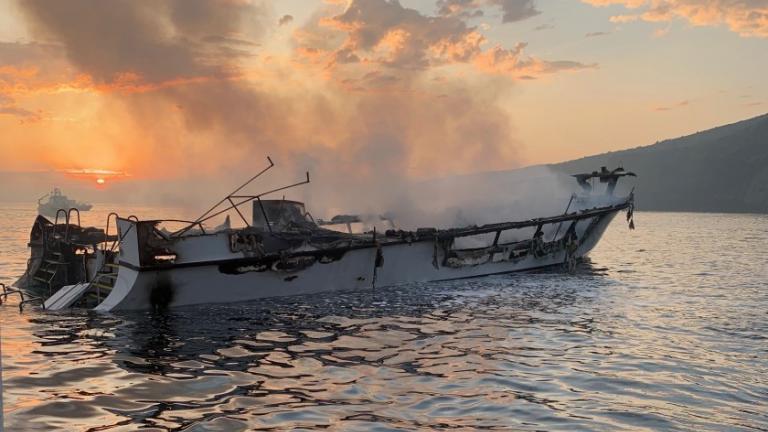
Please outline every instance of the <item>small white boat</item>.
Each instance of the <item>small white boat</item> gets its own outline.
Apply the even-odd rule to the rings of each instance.
[[[79,211],[91,211],[92,205],[90,204],[73,200],[64,195],[59,188],[54,188],[53,191],[38,199],[38,215],[55,216],[59,210],[69,211],[71,209],[76,209]],[[42,202],[46,197],[48,197],[48,201]]]
[[[31,235],[32,258],[26,275],[18,284],[29,288],[36,284],[45,308],[58,309],[66,307],[91,307],[99,311],[136,310],[212,303],[239,302],[268,297],[314,293],[335,290],[366,290],[415,282],[450,280],[524,271],[556,266],[571,268],[593,249],[616,214],[625,209],[632,228],[633,193],[623,197],[614,196],[614,188],[621,177],[635,175],[621,169],[603,170],[575,176],[584,189],[583,194],[572,196],[563,214],[535,219],[447,229],[421,228],[414,231],[390,230],[357,234],[326,229],[308,214],[302,202],[262,199],[265,195],[309,182],[309,175],[306,181],[257,195],[236,195],[240,190],[258,175],[226,197],[210,210],[178,231],[170,232],[163,228],[164,220],[139,220],[135,217],[123,218],[115,215],[118,236],[108,237],[110,219],[105,230],[84,229],[67,223],[67,230],[39,217]],[[245,228],[231,229],[227,225],[208,233],[202,223],[231,210],[236,211],[246,224]],[[253,219],[246,220],[238,208],[249,203],[253,206]],[[606,185],[605,192],[599,194],[591,188],[592,178]],[[335,219],[346,226],[355,221],[355,216],[346,215]]]

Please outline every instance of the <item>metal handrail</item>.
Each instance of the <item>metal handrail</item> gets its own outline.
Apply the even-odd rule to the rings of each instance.
[[[105,231],[104,238],[103,250],[107,251],[107,244],[109,236],[109,233],[110,221],[113,215],[115,218],[115,225],[117,228],[117,220],[120,216],[115,212],[110,212],[107,217],[106,227]],[[116,239],[113,243],[111,247],[111,249],[113,249],[115,244],[118,240]]]
[[[65,231],[65,241],[69,241],[70,230],[70,226],[74,224],[70,224],[72,211],[75,211],[77,215],[77,226],[80,227],[81,225],[80,214],[79,209],[75,208],[69,208],[67,211],[67,225]]]
[[[564,212],[564,215],[567,215],[569,211],[574,199],[576,198],[576,194],[572,194],[570,198],[569,202]],[[553,241],[557,239],[557,235],[558,236],[562,226],[562,222],[560,222],[553,238],[552,239]]]
[[[271,225],[262,201],[258,196],[257,200],[261,212],[268,230],[271,233],[273,233]]]
[[[261,197],[277,192],[298,186],[310,183],[310,177],[308,171],[306,174],[306,180],[299,182],[286,186],[278,188],[265,192],[255,195],[232,195],[227,198],[242,198],[243,200],[236,203],[233,202],[233,205],[218,212],[208,216],[204,219],[198,222],[204,222],[212,218],[220,215],[233,208],[235,208],[252,201],[256,200],[260,200]]]
[[[61,213],[63,213],[65,217],[65,223],[68,227],[69,223],[69,216],[66,210],[62,209],[58,209],[56,213],[55,219],[54,222],[53,231],[52,233],[55,240],[57,230],[59,215]]]
[[[243,204],[256,200],[260,202],[260,198],[273,193],[310,183],[310,179],[309,172],[306,173],[306,180],[271,190],[255,195],[235,195],[241,190],[270,169],[275,166],[271,158],[267,157],[269,165],[226,196],[218,202],[189,225],[171,234],[172,237],[177,237],[192,229],[195,225],[199,225],[202,230],[202,223],[227,212],[233,209],[236,210],[241,218],[247,226],[251,226],[239,209]],[[229,206],[216,212],[214,211],[226,202],[230,202]],[[269,222],[264,211],[262,205],[262,212],[269,228]],[[238,199],[243,199],[237,202]]]
[[[0,284],[0,288],[2,288],[3,293],[0,293],[0,305],[2,305],[3,301],[2,302],[2,297],[7,297],[7,288],[5,284],[1,283]]]
[[[62,213],[64,214],[65,220],[67,224],[69,220],[69,217],[66,209],[61,208],[59,209],[58,209],[55,216],[54,225],[57,225],[58,223],[59,214]]]
[[[108,214],[106,229],[105,231],[104,244],[103,248],[106,252],[107,248],[105,247],[109,237],[109,222],[113,215],[115,218],[115,225],[117,228],[117,221],[120,217],[118,213],[112,212]],[[114,251],[116,245],[120,243],[130,231],[132,229],[133,225],[125,232],[121,236],[118,229],[118,234],[113,242],[111,246],[108,250],[110,251]],[[139,218],[134,215],[130,215],[127,220],[132,220],[131,217],[135,222],[139,222]],[[181,222],[188,222],[186,221],[178,221]],[[172,219],[168,221],[173,221]]]
[[[527,221],[515,222],[508,222],[484,225],[479,227],[459,228],[438,231],[439,238],[444,239],[470,236],[500,231],[504,231],[524,228],[542,225],[546,225],[575,220],[581,220],[625,209],[630,205],[631,201],[628,200],[622,203],[610,206],[596,208],[554,217],[532,219]]]
[[[92,278],[88,281],[86,281],[88,285],[87,290],[91,289],[92,285],[103,276],[102,270],[107,266],[107,252],[113,252],[117,244],[120,244],[134,226],[132,225],[121,235],[118,229],[118,236],[113,242],[109,250],[106,249],[106,244],[108,240],[109,221],[114,214],[115,218],[115,224],[117,227],[117,220],[119,217],[118,213],[112,212],[108,214],[107,225],[105,232],[104,249],[103,247],[104,258],[102,263]],[[132,214],[129,218],[134,217],[138,223],[138,218]],[[97,294],[100,299],[100,288]]]
[[[18,294],[21,300],[19,304],[20,313],[23,309],[23,305],[31,301],[39,300],[39,297],[29,297],[25,298],[24,291],[20,289],[9,287],[2,283],[0,283],[0,288],[2,288],[2,293],[0,293],[0,305],[4,304],[3,303],[3,297],[7,301],[8,297],[13,294]]]
[[[81,224],[80,212],[78,208],[71,208],[67,211],[68,219],[69,220],[71,220],[71,213],[74,212],[76,213],[77,217],[77,224],[80,228]]]
[[[23,300],[19,303],[19,309],[21,313],[25,304],[35,302],[40,302],[41,307],[45,310],[45,299],[41,297],[33,296],[29,297],[29,296]]]
[[[275,165],[271,158],[268,155],[267,158],[269,165],[233,191],[220,201],[213,206],[207,211],[202,215],[195,220],[197,221],[202,221],[210,213],[234,195],[270,169]]]

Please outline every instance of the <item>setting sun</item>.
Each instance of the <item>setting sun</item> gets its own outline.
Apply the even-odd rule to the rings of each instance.
[[[112,182],[123,180],[131,175],[125,172],[98,168],[69,168],[57,170],[66,176],[73,179],[79,180],[92,185],[94,181],[97,186],[105,186],[108,180]]]

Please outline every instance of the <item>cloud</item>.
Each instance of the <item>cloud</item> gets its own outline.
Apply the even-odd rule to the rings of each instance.
[[[485,9],[490,8],[499,9],[502,14],[502,23],[510,23],[525,20],[541,13],[536,7],[534,0],[437,0],[438,13],[443,16],[466,18],[480,17],[485,15]]]
[[[12,101],[4,103],[0,99],[0,115],[7,115],[12,116],[18,119],[21,123],[32,122],[37,122],[42,120],[43,116],[42,112],[38,111],[32,111],[15,106],[14,102]]]
[[[91,75],[73,71],[62,55],[59,47],[44,46],[39,44],[8,43],[0,45],[0,54],[15,54],[15,64],[0,64],[0,101],[4,100],[9,101],[18,98],[26,98],[38,95],[48,95],[64,93],[89,92],[108,93],[112,92],[129,93],[139,93],[153,91],[164,88],[207,81],[211,77],[174,78],[158,82],[149,82],[137,73],[131,72],[116,73],[109,82],[96,82]],[[13,58],[12,55],[4,58]]]
[[[574,61],[549,61],[523,55],[524,42],[511,49],[498,46],[486,48],[488,41],[478,28],[468,25],[459,13],[444,14],[439,16],[426,16],[413,9],[406,8],[396,1],[372,0],[354,0],[341,14],[319,20],[325,30],[335,30],[339,36],[335,45],[327,44],[329,37],[322,37],[322,28],[306,28],[298,34],[297,43],[305,56],[316,61],[325,61],[331,68],[346,64],[373,64],[404,71],[426,70],[448,65],[475,65],[478,71],[515,77],[520,75],[547,74],[563,70],[578,70],[593,67]],[[459,2],[451,5],[460,5],[466,9],[475,3]],[[442,8],[450,7],[448,3],[443,3]]]
[[[690,105],[690,101],[686,100],[684,100],[677,103],[671,105],[667,105],[659,106],[653,108],[653,111],[660,112],[670,111],[673,110],[689,106]]]
[[[468,27],[464,21],[457,17],[428,17],[413,9],[405,8],[396,1],[368,0],[354,0],[344,12],[323,21],[325,25],[345,33],[347,37],[343,44],[335,52],[335,61],[343,63],[349,61],[361,61],[378,63],[401,69],[423,69],[451,62],[466,62],[480,52],[484,37],[474,28]]]
[[[260,36],[263,25],[260,8],[246,2],[225,0],[214,1],[196,0],[161,0],[136,2],[129,0],[116,0],[108,2],[81,0],[51,3],[44,0],[27,0],[22,3],[22,11],[39,38],[52,38],[65,47],[65,54],[73,64],[86,71],[99,83],[109,82],[126,73],[138,75],[142,80],[155,83],[173,79],[227,74],[229,70],[219,61],[232,55],[230,46],[234,36],[247,29],[250,36]]]
[[[599,32],[590,32],[585,34],[586,39],[587,38],[603,36],[606,36],[611,34],[611,32],[597,31]]]
[[[593,67],[570,61],[548,61],[524,54],[524,43],[510,49],[499,46],[488,48],[486,36],[459,16],[426,15],[400,5],[397,1],[355,0],[348,5],[324,3],[293,34],[290,50],[267,51],[267,38],[279,29],[279,17],[273,16],[268,2],[232,0],[118,0],[107,3],[95,0],[75,0],[64,3],[32,0],[19,3],[34,38],[57,46],[57,62],[32,61],[39,69],[25,78],[18,74],[12,83],[14,97],[48,102],[66,99],[53,117],[85,116],[89,123],[80,129],[70,128],[65,139],[52,128],[37,128],[32,152],[51,155],[52,168],[84,167],[88,160],[105,165],[96,167],[135,174],[135,178],[158,177],[167,178],[190,177],[215,179],[192,190],[174,192],[199,198],[204,188],[219,189],[261,166],[264,156],[271,155],[281,165],[284,179],[310,169],[320,188],[312,189],[312,199],[326,209],[354,204],[382,207],[401,198],[409,179],[515,167],[518,147],[510,114],[503,108],[516,81],[509,78],[532,79],[555,72]]]
[[[637,21],[640,17],[637,15],[617,15],[609,18],[610,22],[619,24]]]
[[[288,14],[284,15],[278,20],[278,25],[282,26],[290,23],[293,22],[294,18],[292,15],[286,15]]]
[[[500,74],[510,74],[519,78],[532,79],[542,75],[568,71],[576,71],[596,68],[598,64],[585,64],[573,61],[548,61],[533,57],[524,56],[524,50],[528,44],[523,43],[519,43],[512,49],[507,49],[497,46],[482,53],[475,57],[474,61],[478,69],[491,73]]]
[[[57,47],[45,44],[12,42],[0,42],[0,105],[0,115],[14,117],[22,123],[34,123],[42,120],[46,117],[41,110],[33,110],[25,108],[19,105],[18,98],[36,92],[42,85],[51,88],[56,86],[56,80],[60,78],[60,74],[45,74],[40,70],[50,70],[52,65],[59,69],[65,64],[60,57],[56,55]]]
[[[493,2],[501,7],[503,13],[502,18],[502,22],[506,23],[520,21],[540,14],[541,12],[536,9],[534,0],[497,0]]]
[[[639,11],[631,15],[619,15],[611,18],[611,22],[624,22],[633,21],[638,19],[651,22],[666,22],[675,19],[683,19],[696,26],[710,26],[725,25],[732,31],[746,37],[768,37],[768,0],[581,0],[595,6],[621,5]]]
[[[592,5],[602,7],[612,5],[624,5],[629,8],[637,8],[644,5],[648,0],[582,0],[583,2],[588,3]]]

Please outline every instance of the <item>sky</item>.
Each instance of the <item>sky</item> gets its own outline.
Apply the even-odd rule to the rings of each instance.
[[[283,0],[274,2],[255,0],[0,0],[0,171],[24,173],[55,172],[104,190],[119,182],[233,181],[261,168],[268,154],[279,164],[286,179],[308,171],[331,187],[361,197],[382,181],[395,190],[407,181],[549,163],[649,144],[759,115],[768,112],[768,0]]]

